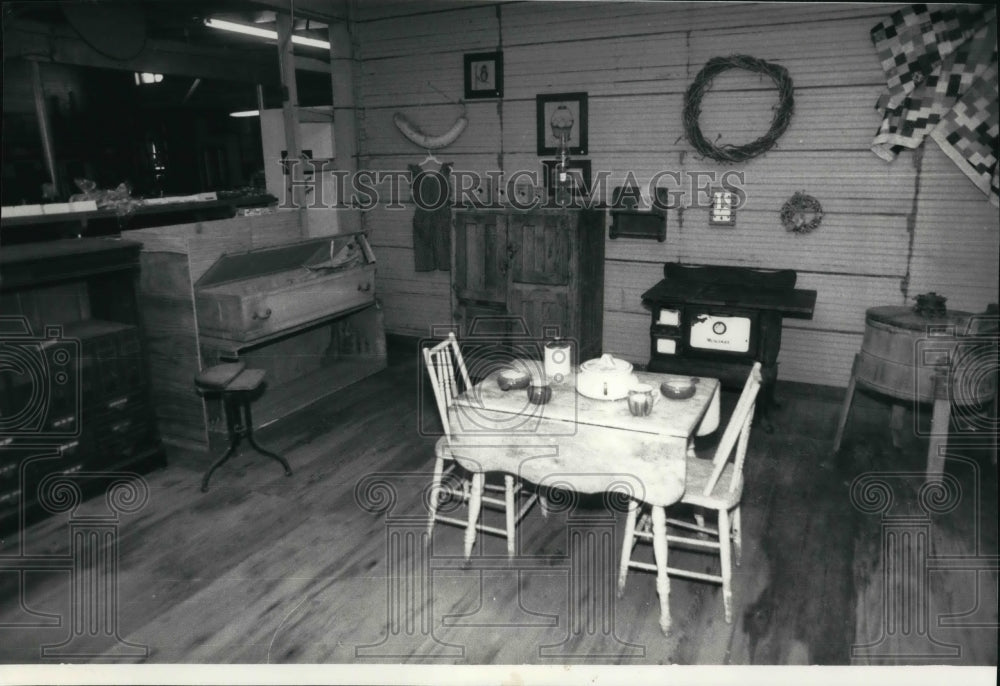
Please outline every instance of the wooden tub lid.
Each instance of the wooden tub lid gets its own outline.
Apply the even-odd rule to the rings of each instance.
[[[960,335],[965,333],[965,329],[972,314],[967,312],[956,310],[950,310],[943,316],[927,317],[916,313],[911,307],[903,306],[882,306],[870,308],[866,311],[866,321],[876,322],[905,329],[923,331],[929,326],[956,326],[955,333]]]

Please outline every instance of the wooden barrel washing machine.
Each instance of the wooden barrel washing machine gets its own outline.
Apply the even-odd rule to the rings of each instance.
[[[865,332],[861,350],[855,357],[846,395],[841,410],[834,445],[834,453],[839,449],[857,386],[888,396],[894,400],[890,424],[894,447],[900,447],[906,403],[933,404],[927,463],[927,476],[943,473],[952,407],[974,428],[987,430],[996,449],[997,339],[996,316],[982,316],[960,311],[946,311],[943,297],[931,293],[917,297],[917,307],[893,306],[875,307],[867,310]],[[991,405],[993,410],[983,414],[982,409]]]

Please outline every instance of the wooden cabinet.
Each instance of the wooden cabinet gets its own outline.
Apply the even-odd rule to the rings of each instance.
[[[452,312],[461,335],[467,335],[474,319],[511,317],[523,321],[528,336],[542,340],[555,328],[562,337],[575,340],[580,360],[598,356],[602,348],[603,307],[604,213],[598,210],[459,210],[454,213],[452,232]],[[487,330],[500,337],[520,334],[509,326],[502,330],[478,327],[477,334]]]
[[[50,511],[39,505],[54,492],[43,487],[59,474],[73,481],[83,496],[95,492],[123,472],[143,472],[166,464],[150,400],[150,384],[135,287],[138,275],[140,243],[94,237],[5,246],[0,253],[0,531],[19,525],[21,521]]]

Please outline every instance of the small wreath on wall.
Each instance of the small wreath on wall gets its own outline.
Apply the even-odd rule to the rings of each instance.
[[[824,214],[822,207],[817,199],[803,192],[796,192],[782,207],[780,215],[782,223],[787,231],[802,234],[809,233],[816,229],[822,221]]]
[[[683,116],[686,137],[695,149],[701,154],[721,162],[742,162],[762,154],[772,148],[789,125],[794,109],[793,83],[785,67],[746,55],[734,55],[727,57],[715,57],[709,60],[695,78],[686,92]],[[731,69],[741,69],[769,76],[778,89],[779,99],[769,131],[759,138],[747,144],[738,146],[729,144],[718,146],[707,140],[700,130],[701,101],[717,75]]]

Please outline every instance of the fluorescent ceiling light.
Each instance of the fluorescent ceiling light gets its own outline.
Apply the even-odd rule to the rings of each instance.
[[[145,73],[134,72],[134,78],[136,85],[152,84],[161,82],[163,79],[163,75],[156,73]]]
[[[259,116],[259,110],[249,110],[247,111],[239,111],[231,112],[229,116],[238,118],[247,117],[252,117]]]
[[[204,21],[205,25],[212,28],[264,38],[272,40],[277,40],[278,36],[276,31],[261,28],[254,26],[212,18],[206,18]],[[329,50],[331,46],[329,42],[297,35],[292,35],[292,42],[296,44],[325,49]]]

